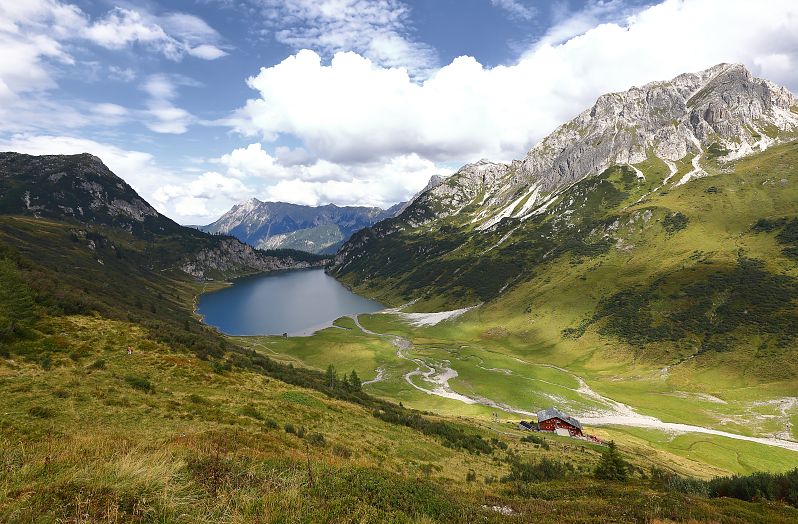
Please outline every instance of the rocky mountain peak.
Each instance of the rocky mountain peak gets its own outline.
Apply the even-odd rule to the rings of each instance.
[[[53,218],[70,218],[81,222],[109,224],[122,227],[130,231],[163,230],[177,225],[161,215],[135,192],[126,182],[117,176],[97,157],[87,153],[75,155],[50,155],[34,156],[11,152],[0,153],[0,211],[5,213],[28,214]]]
[[[691,161],[693,169],[679,178],[678,184],[707,174],[702,165],[708,161],[726,161],[764,150],[774,144],[798,136],[798,109],[796,97],[787,89],[755,76],[741,64],[719,64],[703,71],[682,74],[668,81],[656,81],[622,92],[610,93],[600,96],[593,105],[537,143],[523,159],[506,164],[482,160],[464,166],[444,183],[420,195],[407,210],[409,223],[417,225],[438,217],[445,217],[460,213],[468,204],[477,204],[480,208],[474,222],[492,225],[507,216],[526,216],[544,203],[549,196],[587,177],[600,174],[612,165],[635,165],[655,157],[665,162],[675,175],[678,161]]]

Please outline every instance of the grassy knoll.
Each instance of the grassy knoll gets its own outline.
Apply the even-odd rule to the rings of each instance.
[[[149,338],[145,330],[133,324],[87,316],[71,316],[41,320],[35,328],[56,338],[47,366],[25,354],[0,360],[0,441],[0,519],[5,522],[52,521],[109,522],[327,522],[382,521],[431,522],[501,521],[506,517],[488,507],[503,506],[517,515],[548,521],[582,521],[586,518],[674,518],[687,510],[697,518],[716,518],[739,523],[754,515],[772,522],[787,522],[796,512],[782,506],[699,499],[654,488],[644,476],[651,464],[666,465],[642,456],[628,456],[639,470],[628,483],[606,483],[589,478],[601,450],[565,438],[547,437],[547,449],[519,441],[520,434],[507,424],[485,424],[470,430],[501,438],[508,446],[485,456],[452,449],[438,438],[375,418],[363,407],[243,369],[226,370]],[[527,485],[522,497],[514,485],[497,481],[509,472],[506,460],[511,456],[533,461],[546,457],[571,463],[571,479]],[[125,354],[128,344],[134,347],[133,355]],[[472,470],[476,481],[465,481]]]

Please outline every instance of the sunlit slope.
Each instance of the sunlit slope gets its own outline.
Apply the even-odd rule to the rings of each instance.
[[[9,522],[76,520],[87,522],[351,522],[372,521],[415,522],[493,522],[531,518],[545,522],[620,519],[676,518],[688,509],[697,518],[742,522],[755,518],[788,523],[796,511],[781,505],[707,499],[664,491],[648,478],[652,465],[684,472],[692,462],[653,450],[619,434],[626,457],[635,465],[631,482],[617,483],[593,480],[588,476],[598,459],[598,447],[576,446],[571,439],[548,436],[545,448],[518,440],[522,435],[507,424],[483,424],[478,427],[459,421],[463,429],[508,443],[507,450],[497,445],[490,454],[473,453],[451,446],[451,441],[375,417],[368,408],[270,377],[256,367],[248,368],[234,355],[225,362],[205,361],[153,340],[141,326],[88,316],[70,316],[39,320],[33,328],[43,338],[36,344],[13,343],[10,356],[0,358],[0,443],[0,521]],[[508,459],[539,460],[543,457],[572,464],[568,480],[517,485],[498,481],[509,473]],[[723,468],[705,468],[703,477],[723,472]],[[494,505],[513,512],[508,517],[492,509]],[[47,361],[41,361],[42,348],[46,348]]]
[[[798,143],[789,143],[726,166],[707,161],[701,165],[711,175],[677,186],[673,183],[693,168],[689,158],[674,169],[655,159],[636,165],[643,178],[627,167],[612,168],[598,178],[585,180],[569,189],[540,216],[523,222],[507,219],[494,231],[463,233],[467,220],[448,228],[408,231],[373,241],[376,250],[359,260],[362,268],[342,277],[360,291],[396,303],[418,300],[404,310],[441,310],[483,303],[460,318],[430,327],[414,326],[397,315],[361,315],[361,322],[373,332],[401,335],[414,343],[406,356],[424,362],[424,367],[385,348],[385,340],[372,340],[356,330],[349,330],[348,348],[340,354],[309,351],[316,344],[346,337],[346,332],[328,330],[310,339],[299,341],[269,340],[270,350],[323,370],[329,362],[353,367],[366,379],[383,379],[367,386],[369,391],[410,405],[447,413],[489,417],[497,408],[444,398],[430,393],[447,372],[450,390],[473,399],[487,399],[505,409],[502,417],[523,417],[523,413],[557,404],[579,414],[608,409],[579,390],[579,377],[599,394],[662,420],[759,437],[798,438],[798,383],[796,376],[798,269],[795,258],[798,218]],[[782,450],[699,435],[661,441],[661,432],[615,428],[625,434],[650,439],[647,446],[658,446],[738,472],[751,471],[764,461],[728,463],[728,456],[750,456],[754,448],[778,462]],[[475,282],[495,288],[495,295],[478,296],[479,287],[464,287],[459,276],[475,270],[475,260],[502,261],[518,270],[512,282],[505,282],[505,274],[486,269]],[[394,254],[431,243],[440,236],[439,255],[411,262]],[[436,368],[427,383],[414,369]],[[689,439],[701,440],[710,452],[698,453],[701,444],[682,445]],[[431,274],[431,280],[413,280],[421,272]]]
[[[728,165],[703,164],[711,176],[675,186],[679,173],[667,180],[669,168],[657,159],[636,166],[645,179],[626,166],[611,168],[601,176],[583,180],[569,189],[538,216],[523,221],[504,219],[494,231],[467,231],[463,226],[410,230],[374,241],[374,250],[341,278],[364,293],[395,303],[419,299],[414,309],[443,309],[485,302],[470,318],[479,320],[458,327],[458,332],[494,330],[503,339],[548,352],[555,361],[583,360],[596,351],[630,359],[674,365],[690,357],[702,356],[737,370],[745,381],[782,380],[794,376],[796,362],[790,355],[798,329],[794,218],[798,217],[798,144],[790,143]],[[440,254],[419,260],[395,258],[394,252],[419,250],[421,244],[433,246]]]

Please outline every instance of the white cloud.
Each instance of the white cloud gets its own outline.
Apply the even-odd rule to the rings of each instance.
[[[90,110],[98,119],[102,119],[108,124],[118,124],[126,121],[131,112],[128,109],[120,105],[109,103],[100,103],[91,107]]]
[[[118,66],[112,65],[108,67],[108,74],[109,78],[125,82],[131,82],[137,77],[137,73],[133,69],[128,67],[126,69]]]
[[[254,143],[242,148],[238,148],[216,160],[229,177],[244,181],[255,190],[255,195],[265,200],[277,200],[310,205],[318,205],[333,202],[342,205],[365,205],[387,207],[397,202],[405,200],[424,187],[432,175],[446,172],[434,163],[415,154],[399,155],[385,161],[348,166],[327,161],[303,158],[304,163],[290,164],[279,159],[279,154],[288,155],[303,154],[294,150],[281,149],[276,157],[263,149],[260,143]]]
[[[7,133],[43,130],[48,133],[59,133],[63,130],[90,125],[115,125],[125,120],[119,106],[95,101],[68,100],[55,90],[58,86],[55,78],[70,66],[81,67],[83,78],[95,77],[99,62],[78,59],[86,51],[87,43],[110,49],[120,49],[136,45],[163,55],[173,60],[180,60],[187,54],[207,60],[217,59],[227,53],[218,47],[221,36],[200,18],[183,13],[171,13],[158,17],[140,9],[115,8],[94,20],[75,5],[57,0],[0,1],[0,112],[1,130]],[[154,96],[148,101],[143,120],[151,130],[164,133],[183,133],[194,119],[192,115],[170,102],[171,96]],[[108,78],[129,82],[136,78],[136,73],[132,68],[108,65]]]
[[[532,7],[526,5],[519,0],[490,0],[492,5],[505,11],[513,18],[524,21],[532,20],[535,16],[536,10]]]
[[[626,18],[622,23],[603,23],[559,44],[565,21],[512,65],[485,68],[472,58],[461,57],[431,74],[424,82],[415,82],[403,69],[385,67],[354,53],[339,53],[326,65],[315,52],[304,50],[272,67],[263,69],[247,83],[261,95],[237,111],[231,122],[238,131],[270,141],[287,134],[299,140],[309,153],[323,160],[351,165],[384,161],[403,155],[415,154],[432,161],[471,161],[483,157],[498,159],[517,158],[549,132],[590,105],[601,94],[706,68],[720,62],[743,62],[757,74],[785,83],[795,91],[798,79],[798,4],[791,0],[774,0],[755,10],[747,0],[670,0]],[[617,8],[617,2],[604,2],[603,9]]]
[[[115,7],[104,17],[86,25],[80,36],[107,49],[120,49],[136,43],[155,50],[171,60],[180,61],[186,53],[202,59],[211,60],[226,56],[225,52],[209,42],[216,42],[219,38],[219,34],[198,17],[183,13],[172,13],[160,19],[144,12],[119,7]],[[172,30],[168,33],[164,26]]]
[[[252,190],[239,180],[214,172],[206,172],[187,183],[175,184],[168,184],[160,187],[153,194],[154,201],[164,208],[173,209],[175,214],[185,223],[187,218],[195,218],[204,223],[210,222],[212,217],[217,216],[225,211],[234,203],[252,194]]]
[[[181,134],[186,132],[189,125],[196,119],[187,111],[174,105],[172,101],[177,95],[178,84],[185,85],[198,85],[193,81],[186,77],[175,75],[155,74],[148,77],[141,87],[149,96],[147,103],[148,109],[144,111],[145,117],[144,124],[152,131],[159,133]]]
[[[410,8],[401,0],[259,0],[258,4],[262,6],[269,27],[274,30],[276,40],[295,49],[312,48],[326,57],[341,51],[355,51],[383,66],[407,68],[413,76],[422,76],[436,65],[437,55],[433,48],[413,39],[410,33]]]
[[[213,60],[227,55],[227,52],[213,45],[207,44],[202,44],[192,48],[187,48],[187,53],[195,57],[207,60]]]
[[[339,205],[365,205],[386,208],[398,202],[406,200],[426,185],[432,175],[445,172],[433,163],[420,158],[416,155],[397,156],[386,163],[348,167],[321,161],[290,178],[286,176],[275,184],[264,187],[258,194],[261,199],[293,202],[309,205],[321,205],[333,202]]]

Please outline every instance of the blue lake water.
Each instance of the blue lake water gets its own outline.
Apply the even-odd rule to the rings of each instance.
[[[333,320],[346,315],[375,312],[384,308],[381,304],[353,293],[321,269],[311,269],[272,273],[237,279],[232,286],[199,296],[198,311],[207,323],[230,335],[275,335],[285,333],[296,336],[310,334],[319,329],[330,326]]]

